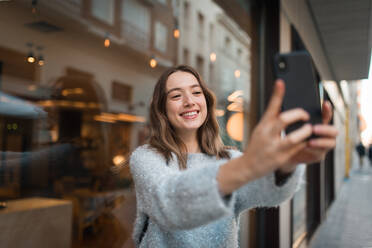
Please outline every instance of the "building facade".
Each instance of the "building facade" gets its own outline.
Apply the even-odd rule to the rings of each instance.
[[[366,76],[365,64],[369,63],[361,51],[367,53],[364,26],[352,21],[343,30],[358,25],[360,33],[346,37],[362,37],[352,41],[361,49],[341,54],[332,50],[349,51],[342,38],[330,39],[341,35],[325,28],[342,22],[343,18],[325,25],[323,21],[340,11],[347,17],[347,4],[343,1],[336,6],[316,0],[251,0],[243,1],[203,0],[97,0],[35,1],[21,0],[16,1],[0,1],[0,127],[1,162],[0,167],[0,200],[8,204],[7,210],[0,213],[0,229],[5,231],[0,236],[0,247],[29,247],[32,239],[32,247],[135,247],[131,238],[136,207],[135,195],[127,161],[130,152],[145,142],[148,135],[147,123],[152,90],[160,74],[168,67],[178,64],[187,64],[196,68],[217,97],[217,114],[224,143],[243,149],[249,138],[249,134],[262,116],[270,95],[275,77],[272,70],[272,58],[276,53],[307,50],[312,57],[319,90],[319,101],[330,100],[334,108],[333,122],[340,132],[336,147],[321,163],[307,166],[306,183],[293,198],[273,209],[258,209],[242,214],[240,221],[240,247],[306,247],[316,229],[325,218],[330,205],[336,197],[355,156],[353,146],[359,139],[356,96],[358,91],[355,81]],[[359,1],[361,20],[369,15],[364,12],[367,1]],[[335,10],[322,17],[322,8]],[[347,57],[353,62],[343,65]],[[36,220],[40,228],[32,228]]]

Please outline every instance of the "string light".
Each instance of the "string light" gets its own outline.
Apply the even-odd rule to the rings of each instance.
[[[104,42],[104,46],[107,47],[111,46],[110,45],[110,41],[107,37]]]
[[[35,62],[35,58],[32,50],[33,44],[34,43],[29,42],[25,44],[30,48],[28,49],[30,50],[27,56],[27,58],[26,58],[28,63],[33,63]]]
[[[155,68],[157,66],[157,62],[154,56],[151,56],[150,62],[149,63],[151,68]]]
[[[175,30],[174,28],[173,34],[174,38],[178,39],[180,36],[180,32],[178,22],[179,21],[175,20]]]
[[[104,43],[104,45],[107,49],[110,45],[109,33],[106,33]]]
[[[125,157],[122,155],[117,155],[113,158],[113,162],[115,166],[119,166],[120,165],[124,162],[125,162]]]
[[[27,62],[32,63],[36,62],[35,61],[35,58],[32,52],[30,52],[27,57]]]
[[[43,49],[43,47],[41,46],[37,46],[36,48],[39,54],[38,58],[38,62],[39,66],[43,66],[45,63],[44,57],[43,56],[41,52]]]
[[[180,36],[180,32],[179,29],[175,29],[173,33],[174,36],[177,40]]]
[[[43,56],[40,55],[38,59],[38,64],[41,66],[43,66],[45,62],[44,63],[44,59]]]

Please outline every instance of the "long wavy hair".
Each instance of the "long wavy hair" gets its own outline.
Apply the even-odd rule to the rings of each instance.
[[[155,86],[150,107],[150,113],[149,128],[150,130],[149,145],[157,150],[161,154],[162,154],[168,163],[172,158],[172,153],[176,155],[179,163],[180,169],[186,169],[187,157],[187,149],[185,144],[177,134],[174,128],[171,124],[167,116],[166,105],[167,98],[166,89],[166,84],[169,76],[173,73],[179,71],[187,72],[195,76],[201,88],[206,99],[207,111],[206,119],[197,131],[197,140],[202,153],[215,156],[218,158],[230,158],[230,155],[225,146],[224,146],[219,134],[219,126],[215,114],[216,99],[213,93],[207,87],[196,70],[189,66],[185,65],[180,65],[178,66],[169,68],[161,75]]]

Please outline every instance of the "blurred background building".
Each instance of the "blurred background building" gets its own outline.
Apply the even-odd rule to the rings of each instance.
[[[356,157],[354,147],[360,140],[360,131],[366,128],[358,98],[361,94],[361,80],[367,78],[370,61],[371,5],[369,0],[348,1],[292,0],[105,0],[48,0],[0,0],[0,144],[1,151],[0,176],[0,200],[7,202],[8,207],[0,211],[0,247],[134,247],[131,237],[136,208],[134,190],[127,163],[130,152],[146,141],[149,104],[153,88],[159,76],[167,67],[179,64],[187,64],[196,68],[207,84],[216,94],[218,102],[216,111],[224,143],[243,149],[252,130],[262,114],[269,98],[274,80],[272,58],[276,53],[305,50],[312,55],[319,86],[319,101],[330,100],[334,108],[333,122],[340,131],[336,147],[319,166],[307,166],[305,186],[289,201],[274,209],[258,209],[245,213],[241,218],[240,241],[242,247],[305,247],[325,217]],[[364,140],[366,146],[372,140]]]

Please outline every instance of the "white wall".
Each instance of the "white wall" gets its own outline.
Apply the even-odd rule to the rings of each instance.
[[[345,154],[346,149],[345,142],[345,119],[337,112],[335,112],[334,117],[334,124],[339,131],[339,134],[336,140],[336,146],[334,154],[335,171],[335,193],[336,197],[337,197],[343,182],[345,173],[345,163],[346,159]]]
[[[358,91],[361,81],[348,81],[346,85],[347,85],[349,96],[350,102],[349,100],[350,118],[350,126],[351,138],[353,145],[357,144],[360,140],[360,132],[358,122],[358,115],[360,114],[360,110],[358,104]]]

